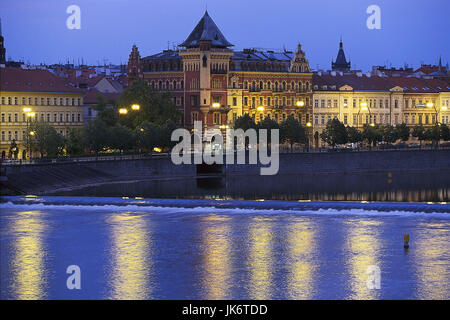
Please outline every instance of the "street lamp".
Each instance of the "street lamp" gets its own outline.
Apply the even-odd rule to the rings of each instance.
[[[361,102],[360,104],[360,108],[357,115],[357,128],[359,125],[359,116],[361,111],[368,111],[369,113],[370,123],[371,121],[370,126],[375,126],[375,124],[371,122],[372,117],[370,109],[367,104],[367,102]]]
[[[131,107],[131,109],[136,111],[140,110],[140,105],[138,104],[133,104]]]
[[[257,111],[263,112],[264,111],[264,107],[263,106],[259,106],[258,108],[257,106]]]
[[[220,103],[216,102],[212,104],[212,107],[215,108],[220,108]]]
[[[33,134],[30,133],[32,132],[28,132],[29,130],[29,119],[35,116],[35,114],[30,107],[24,107],[23,110],[24,113],[26,113],[26,127],[27,131],[30,135],[34,135],[34,133],[32,130]],[[31,153],[30,139],[28,135],[27,136],[26,146],[27,156],[30,157],[31,157],[30,153]]]
[[[296,105],[299,107],[303,107],[304,105],[304,101],[297,101]]]
[[[435,122],[435,124],[438,124],[439,110],[432,102],[429,102],[425,105],[429,108],[434,108],[436,117]],[[445,111],[449,110],[448,109],[447,106],[441,106],[440,110]]]
[[[120,108],[119,110],[119,114],[126,115],[128,113],[128,109],[124,108]]]

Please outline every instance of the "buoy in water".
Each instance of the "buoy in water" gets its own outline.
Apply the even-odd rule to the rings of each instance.
[[[405,249],[409,248],[409,238],[410,240],[409,234],[405,234],[404,237],[404,247]]]

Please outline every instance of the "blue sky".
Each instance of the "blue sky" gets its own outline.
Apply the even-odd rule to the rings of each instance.
[[[91,64],[105,61],[113,63],[126,62],[133,43],[137,44],[142,56],[150,55],[168,47],[168,43],[181,43],[189,34],[203,14],[207,4],[209,13],[229,41],[238,49],[251,47],[281,49],[295,49],[297,42],[301,42],[313,69],[329,69],[331,61],[337,54],[339,39],[342,34],[347,58],[351,59],[353,68],[367,70],[373,65],[402,66],[407,63],[417,68],[422,62],[436,64],[441,54],[444,64],[450,57],[450,1],[446,0],[281,0],[274,1],[262,0],[174,0],[168,1],[156,0],[1,0],[0,5],[0,14],[7,55],[15,60],[23,59],[32,63],[53,63],[83,60]],[[66,29],[66,8],[73,3],[81,8],[81,30]],[[381,30],[369,30],[366,26],[367,15],[366,10],[369,5],[378,5],[381,10]]]

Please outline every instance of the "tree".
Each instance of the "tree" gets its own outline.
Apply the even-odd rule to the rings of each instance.
[[[15,140],[16,139],[13,139],[10,145],[9,152],[9,157],[12,158],[17,158],[19,151],[19,149]]]
[[[418,139],[421,145],[423,140],[426,140],[425,130],[421,123],[420,125],[416,125],[413,129],[412,134],[412,136],[418,138]]]
[[[66,151],[69,155],[73,156],[76,155],[80,155],[84,152],[83,130],[78,128],[71,128],[65,142],[66,147]]]
[[[449,127],[445,124],[441,124],[440,127],[440,138],[445,141],[449,141],[450,139],[450,131]]]
[[[348,137],[347,130],[344,124],[340,122],[337,118],[335,118],[329,121],[328,120],[326,127],[323,131],[321,135],[321,139],[329,145],[333,147],[333,149],[336,145],[340,144],[344,144],[348,142]]]
[[[157,127],[152,124],[148,122],[145,122],[135,129],[135,134],[137,141],[137,145],[140,150],[144,150],[148,152],[153,150],[154,147],[158,146],[158,144],[161,140],[160,133]]]
[[[124,90],[119,99],[118,103],[119,107],[128,107],[134,104],[138,104],[140,107],[139,111],[130,110],[127,115],[121,115],[119,119],[120,123],[134,130],[137,127],[146,122],[152,123],[156,126],[162,126],[169,120],[180,119],[181,114],[176,107],[174,103],[174,99],[170,93],[166,92],[159,92],[151,91],[148,86],[144,81],[135,81],[131,86]]]
[[[29,134],[31,138],[31,143],[32,149],[39,151],[42,158],[44,155],[51,156],[57,156],[61,152],[63,145],[63,139],[61,135],[57,133],[56,129],[47,122],[43,121],[34,121],[30,126],[29,130]]]
[[[118,119],[118,112],[117,107],[115,103],[115,101],[106,99],[102,96],[98,95],[100,96],[97,96],[97,103],[93,108],[98,112],[97,117],[98,118],[102,120],[107,126],[113,126],[117,123]]]
[[[383,137],[382,138],[384,142],[390,143],[394,143],[398,138],[397,132],[393,126],[391,125],[384,125],[386,126],[382,126],[379,128],[383,131],[382,132]]]
[[[362,141],[363,140],[361,130],[360,132],[357,128],[348,126],[346,129],[348,138],[348,142],[353,143],[358,143]]]
[[[267,114],[266,118],[258,124],[258,128],[261,129],[266,129],[268,133],[267,138],[267,143],[270,144],[271,142],[271,130],[279,130],[280,128],[280,126],[275,120],[271,119]]]
[[[110,133],[110,141],[109,145],[112,149],[116,149],[122,151],[124,151],[132,149],[134,144],[134,137],[132,131],[126,127],[119,124],[117,124],[109,129]]]
[[[435,124],[431,129],[427,129],[430,130],[429,135],[428,135],[432,142],[435,147],[436,147],[439,145],[440,135],[440,126],[437,124]]]
[[[175,122],[169,119],[161,126],[159,130],[160,132],[160,137],[159,146],[164,149],[165,148],[171,149],[176,143],[176,141],[171,141],[171,136],[173,131],[177,129],[178,127]]]
[[[257,129],[257,126],[255,122],[252,117],[248,116],[250,115],[246,113],[245,114],[241,116],[236,119],[234,125],[234,129],[241,129],[245,131],[249,129]]]
[[[280,139],[282,143],[289,143],[292,152],[294,142],[295,143],[299,143],[303,144],[307,143],[307,137],[305,128],[295,119],[293,115],[289,115],[286,120],[281,123],[280,128]]]
[[[375,126],[367,125],[368,124],[364,125],[364,126],[362,134],[363,140],[367,141],[368,145],[371,146],[375,146],[376,143],[382,141],[383,136],[383,132],[379,125]]]
[[[401,123],[403,124],[398,124],[395,126],[395,130],[397,137],[403,141],[407,141],[409,139],[410,135],[410,131],[409,127],[407,127],[405,123]]]
[[[96,118],[86,124],[83,130],[83,135],[84,145],[90,150],[94,151],[96,155],[101,151],[107,148],[110,144],[110,138],[109,131],[107,126],[103,120],[99,118]]]

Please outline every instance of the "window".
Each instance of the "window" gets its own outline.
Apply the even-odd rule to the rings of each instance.
[[[325,117],[323,114],[321,117],[321,124],[324,125],[325,123]]]
[[[347,108],[348,104],[348,99],[344,99],[344,106],[343,104],[344,108]]]
[[[318,99],[315,99],[314,103],[314,107],[317,108],[318,108],[319,104]]]
[[[348,123],[348,116],[346,115],[344,115],[344,124],[347,125]]]
[[[5,131],[2,131],[1,134],[1,140],[4,141],[5,141]]]
[[[14,115],[14,122],[18,122],[18,115],[16,112]]]
[[[318,124],[319,123],[319,119],[318,115],[315,115],[315,121],[314,119],[315,124]]]
[[[244,97],[244,106],[248,106],[248,97]]]
[[[57,113],[54,113],[54,122],[57,122]]]
[[[232,99],[232,104],[233,106],[237,106],[237,99],[238,98],[234,97]]]
[[[191,95],[190,98],[191,106],[197,106],[198,104],[198,97],[195,95]]]
[[[271,97],[268,97],[267,100],[267,105],[270,106],[271,106]]]
[[[47,115],[47,122],[50,122],[50,118],[51,116],[49,112]]]
[[[79,112],[77,115],[77,121],[80,122],[81,122],[81,115]]]
[[[325,101],[323,98],[321,101],[321,108],[325,108]]]
[[[3,112],[1,115],[1,122],[3,122],[4,124],[5,120],[5,115]]]
[[[213,118],[214,124],[220,124],[220,113],[216,112],[214,112],[214,120]]]
[[[192,120],[192,124],[193,123],[196,121],[198,121],[198,112],[192,112],[191,116]]]
[[[399,104],[398,106],[398,102],[397,98],[394,102],[394,107],[397,108],[398,108]]]

